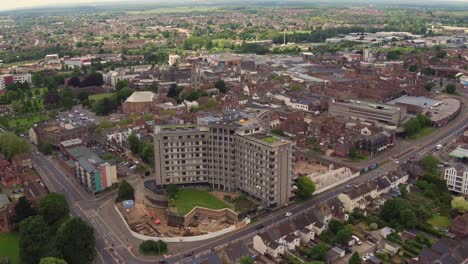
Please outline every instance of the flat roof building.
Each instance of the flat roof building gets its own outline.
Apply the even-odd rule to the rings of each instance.
[[[379,103],[365,101],[355,100],[349,100],[347,101],[333,101],[329,102],[329,114],[334,117],[344,117],[357,120],[380,122],[381,123],[393,125],[401,125],[406,118],[407,115],[405,107]]]
[[[187,185],[198,184],[209,184],[212,188],[228,191],[241,191],[258,200],[264,207],[275,208],[284,206],[293,199],[291,170],[292,142],[283,138],[266,133],[265,126],[262,121],[264,112],[252,113],[232,111],[225,113],[222,118],[216,117],[205,117],[199,119],[199,125],[169,126],[156,126],[154,138],[155,150],[156,184],[160,186],[171,184]]]

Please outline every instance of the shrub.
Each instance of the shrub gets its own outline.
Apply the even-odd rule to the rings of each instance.
[[[146,240],[141,243],[139,248],[142,253],[148,255],[161,255],[166,253],[167,251],[167,244],[164,242],[160,240],[156,241],[150,240]]]

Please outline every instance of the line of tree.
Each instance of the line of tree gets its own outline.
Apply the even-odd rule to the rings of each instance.
[[[20,263],[29,264],[35,264],[39,263],[44,264],[62,263],[75,264],[91,264],[96,254],[95,247],[94,229],[86,222],[79,218],[70,216],[70,210],[67,202],[62,194],[54,193],[50,193],[40,200],[38,211],[31,207],[31,203],[24,198],[20,199],[15,207],[16,221],[19,221],[19,241]]]
[[[135,134],[131,134],[128,139],[128,141],[130,149],[134,155],[138,155],[142,160],[144,162],[150,164],[154,164],[154,147],[152,143],[153,142],[144,141],[140,140]]]

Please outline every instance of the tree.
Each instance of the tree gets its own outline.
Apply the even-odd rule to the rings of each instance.
[[[276,129],[272,129],[271,132],[273,134],[284,137],[285,135],[284,131],[283,130],[279,128],[274,128]]]
[[[432,81],[430,81],[426,83],[424,87],[427,91],[431,91],[435,86],[435,83]]]
[[[215,88],[216,88],[222,93],[226,93],[228,91],[226,85],[225,81],[220,79],[215,82]]]
[[[11,133],[0,133],[0,151],[4,156],[5,154],[6,159],[11,160],[12,157],[18,154],[23,154],[32,152],[31,151],[31,146],[28,141],[25,140]]]
[[[118,200],[122,201],[127,200],[133,200],[134,198],[134,189],[127,181],[123,180],[120,184],[118,192]]]
[[[253,259],[249,256],[245,256],[241,258],[240,259],[239,263],[242,264],[253,264],[255,263]]]
[[[420,161],[421,165],[425,171],[427,173],[434,176],[438,176],[439,174],[438,163],[439,165],[439,160],[432,155],[433,154],[428,154]]]
[[[416,65],[410,65],[409,67],[409,71],[412,72],[416,72],[418,70],[418,66]]]
[[[326,255],[329,249],[327,245],[321,242],[319,243],[313,247],[312,247],[308,253],[309,258],[313,259],[311,260],[321,261],[325,261],[326,259]]]
[[[133,154],[138,154],[140,151],[140,141],[138,137],[133,133],[129,136],[128,141],[130,149],[131,150]]]
[[[331,233],[335,234],[339,231],[345,227],[344,223],[335,219],[331,219],[329,222],[328,227],[328,229]]]
[[[81,79],[77,76],[73,76],[75,77],[71,77],[68,81],[67,84],[68,86],[79,87],[81,83],[80,80]]]
[[[117,103],[120,104],[124,101],[131,95],[132,95],[134,91],[131,89],[127,87],[124,87],[116,92]]]
[[[298,186],[298,196],[302,199],[306,199],[311,197],[315,191],[315,185],[309,177],[305,176],[302,176],[298,178],[297,188]]]
[[[89,93],[85,91],[80,91],[77,96],[77,98],[83,106],[84,105],[89,105],[89,101],[88,96],[89,98]]]
[[[378,226],[377,223],[370,223],[369,225],[369,229],[372,230],[377,230]]]
[[[153,240],[146,240],[141,243],[139,249],[140,247],[140,251],[144,254],[153,255],[159,255],[163,254],[167,252],[167,244],[164,242],[160,240],[155,241]]]
[[[456,90],[456,85],[452,83],[450,85],[449,83],[446,87],[446,89],[447,93],[451,94],[455,94]]]
[[[465,213],[468,212],[468,201],[466,201],[464,197],[456,197],[452,199],[451,203],[451,207],[454,209],[455,209],[461,213]]]
[[[346,245],[351,238],[353,233],[351,227],[347,226],[345,226],[345,227],[338,231],[336,234],[335,238],[336,242],[342,245]]]
[[[114,100],[106,97],[98,101],[94,106],[94,111],[99,115],[107,115],[113,110],[116,108],[116,104]]]
[[[40,264],[67,264],[67,262],[65,260],[57,258],[51,257],[47,257],[42,259],[41,259],[39,263]]]
[[[172,199],[176,198],[178,192],[178,188],[177,185],[173,184],[169,184],[167,187],[167,192],[170,199]]]
[[[104,84],[103,76],[101,73],[97,72],[92,72],[88,74],[81,83],[81,87],[94,86],[100,86]]]
[[[38,149],[41,153],[45,155],[49,155],[52,154],[53,149],[51,144],[50,144],[46,142],[41,142],[40,144],[39,142]]]
[[[421,127],[417,119],[415,118],[411,118],[410,120],[406,122],[403,126],[405,131],[407,135],[411,135],[415,134],[421,130]]]
[[[18,202],[15,206],[15,223],[19,223],[23,220],[31,216],[35,216],[37,213],[35,209],[32,206],[31,202],[24,196],[23,196],[19,198]]]
[[[350,259],[348,263],[351,264],[361,264],[362,262],[361,258],[358,252],[354,252]]]
[[[415,213],[409,208],[406,208],[400,212],[400,220],[399,218],[400,223],[404,223],[403,226],[407,228],[414,228],[416,225],[417,221]]]
[[[50,226],[56,223],[69,215],[69,207],[67,202],[63,194],[55,193],[53,192],[48,194],[43,198],[41,200],[39,206],[39,213]]]
[[[64,223],[59,229],[57,233],[56,242],[57,250],[63,258],[68,264],[88,264],[92,262],[96,254],[95,245],[96,243],[93,228],[86,222],[79,218],[71,218]]]
[[[21,222],[19,228],[19,252],[21,263],[27,264],[34,263],[38,263],[42,257],[44,257],[47,255],[49,242],[49,229],[47,225],[42,216],[34,216],[26,219]]]
[[[117,91],[122,89],[123,88],[128,87],[128,80],[120,80],[116,83],[115,87]]]
[[[357,159],[358,155],[356,147],[352,146],[352,148],[351,146],[348,152],[348,157],[352,160]]]

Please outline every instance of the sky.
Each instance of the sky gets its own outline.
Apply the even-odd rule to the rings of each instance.
[[[42,6],[67,5],[73,4],[74,5],[79,4],[102,3],[108,2],[123,1],[121,0],[67,0],[0,0],[1,4],[0,5],[0,9],[6,10],[22,8],[28,8]]]
[[[90,4],[100,3],[119,2],[131,2],[135,0],[0,0],[1,4],[0,5],[0,10],[7,10],[27,8],[59,5],[63,6],[64,5]],[[450,0],[456,2],[462,2],[466,3],[468,0]],[[158,2],[158,0],[146,0],[146,2]],[[407,0],[400,0],[398,1],[403,3]],[[424,3],[426,0],[421,0],[420,3]],[[437,0],[440,1],[447,1],[445,0]],[[194,2],[198,1],[198,0],[194,0]],[[199,0],[201,1],[206,2],[203,0]],[[433,0],[429,0],[432,2]]]

